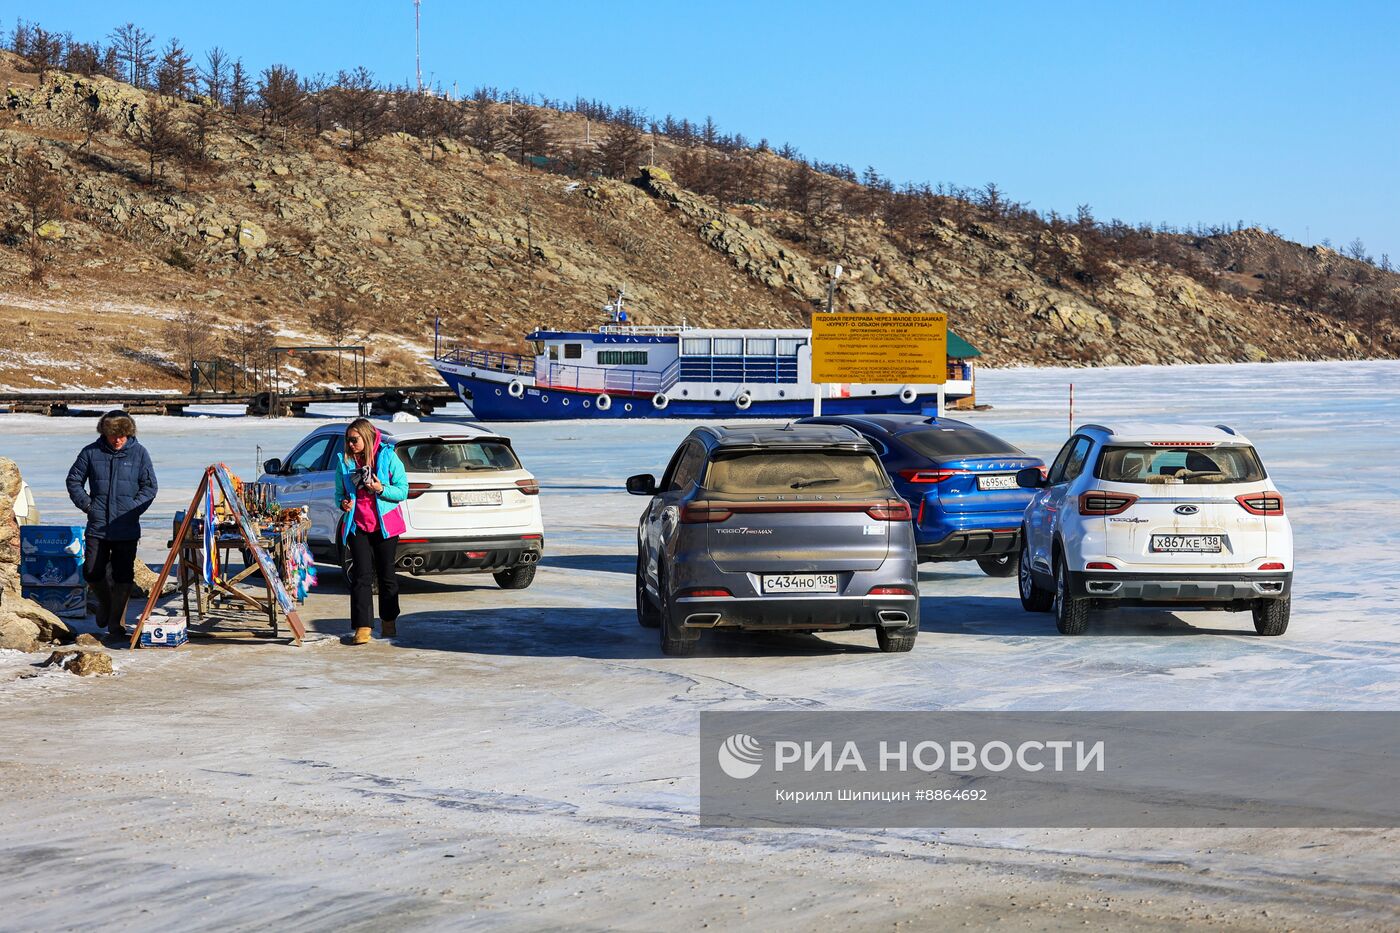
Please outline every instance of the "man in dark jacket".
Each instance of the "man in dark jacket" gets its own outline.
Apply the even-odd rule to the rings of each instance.
[[[134,580],[134,562],[141,532],[140,517],[156,499],[157,483],[149,453],[137,441],[134,421],[125,411],[115,410],[104,415],[98,422],[99,438],[81,450],[67,475],[67,488],[73,504],[87,515],[85,561],[82,573],[98,600],[97,623],[115,639],[125,639],[124,616]],[[108,589],[107,571],[110,564],[113,583]]]

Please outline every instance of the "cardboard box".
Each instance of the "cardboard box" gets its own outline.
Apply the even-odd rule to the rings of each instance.
[[[20,544],[22,556],[40,555],[47,556],[71,556],[82,560],[85,552],[85,527],[80,525],[21,525],[20,530]]]
[[[171,618],[158,620],[148,620],[142,631],[139,642],[141,647],[178,647],[188,642],[186,622],[183,618]]]
[[[21,557],[20,573],[22,586],[63,587],[82,586],[85,582],[82,575],[83,559],[79,557],[65,556],[27,555]]]
[[[23,597],[32,600],[51,612],[63,618],[81,619],[87,616],[87,594],[85,586],[23,586],[22,591]]]

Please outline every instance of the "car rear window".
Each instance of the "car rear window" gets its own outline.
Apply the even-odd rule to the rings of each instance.
[[[884,492],[889,485],[878,460],[871,453],[827,451],[755,451],[720,456],[708,465],[703,486],[713,492],[737,495],[849,493],[856,494]]]
[[[407,472],[451,474],[472,473],[487,471],[513,471],[521,468],[518,460],[510,447],[499,441],[482,440],[462,441],[436,440],[405,441],[396,446],[396,451]]]
[[[973,428],[953,428],[930,426],[929,428],[910,431],[898,435],[898,440],[918,454],[934,459],[953,457],[1008,455],[1023,456],[1023,451],[1006,441],[986,432]]]
[[[1185,484],[1200,485],[1257,482],[1267,477],[1254,449],[1246,446],[1176,447],[1108,446],[1102,452],[1095,471],[1096,478],[1113,482],[1151,484]]]

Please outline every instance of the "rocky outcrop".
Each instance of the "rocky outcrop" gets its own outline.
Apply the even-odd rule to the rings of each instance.
[[[53,652],[41,666],[48,667],[57,666],[78,676],[94,676],[114,673],[111,655],[104,651],[91,649],[89,650],[66,650]]]
[[[28,651],[34,651],[47,644],[72,642],[74,635],[69,626],[52,613],[32,601],[21,597],[19,566],[20,559],[19,528],[14,515],[14,503],[21,489],[22,480],[18,467],[12,459],[0,458],[0,648]]]

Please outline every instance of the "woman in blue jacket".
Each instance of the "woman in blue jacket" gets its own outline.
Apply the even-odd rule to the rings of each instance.
[[[83,573],[98,602],[96,623],[114,639],[125,639],[124,616],[134,581],[134,563],[141,533],[140,518],[153,502],[158,490],[153,464],[146,449],[137,441],[134,421],[125,411],[113,410],[98,420],[98,439],[81,450],[69,471],[66,483],[72,503],[87,516]],[[113,584],[108,588],[107,572],[110,565]]]
[[[391,443],[367,419],[359,418],[347,425],[345,452],[338,462],[337,491],[343,515],[341,541],[352,557],[351,601],[352,645],[363,645],[371,640],[373,616],[373,586],[376,576],[379,584],[379,605],[382,637],[396,636],[396,620],[399,614],[398,583],[394,565],[399,535],[406,529],[401,504],[407,497],[409,489],[405,470]]]

